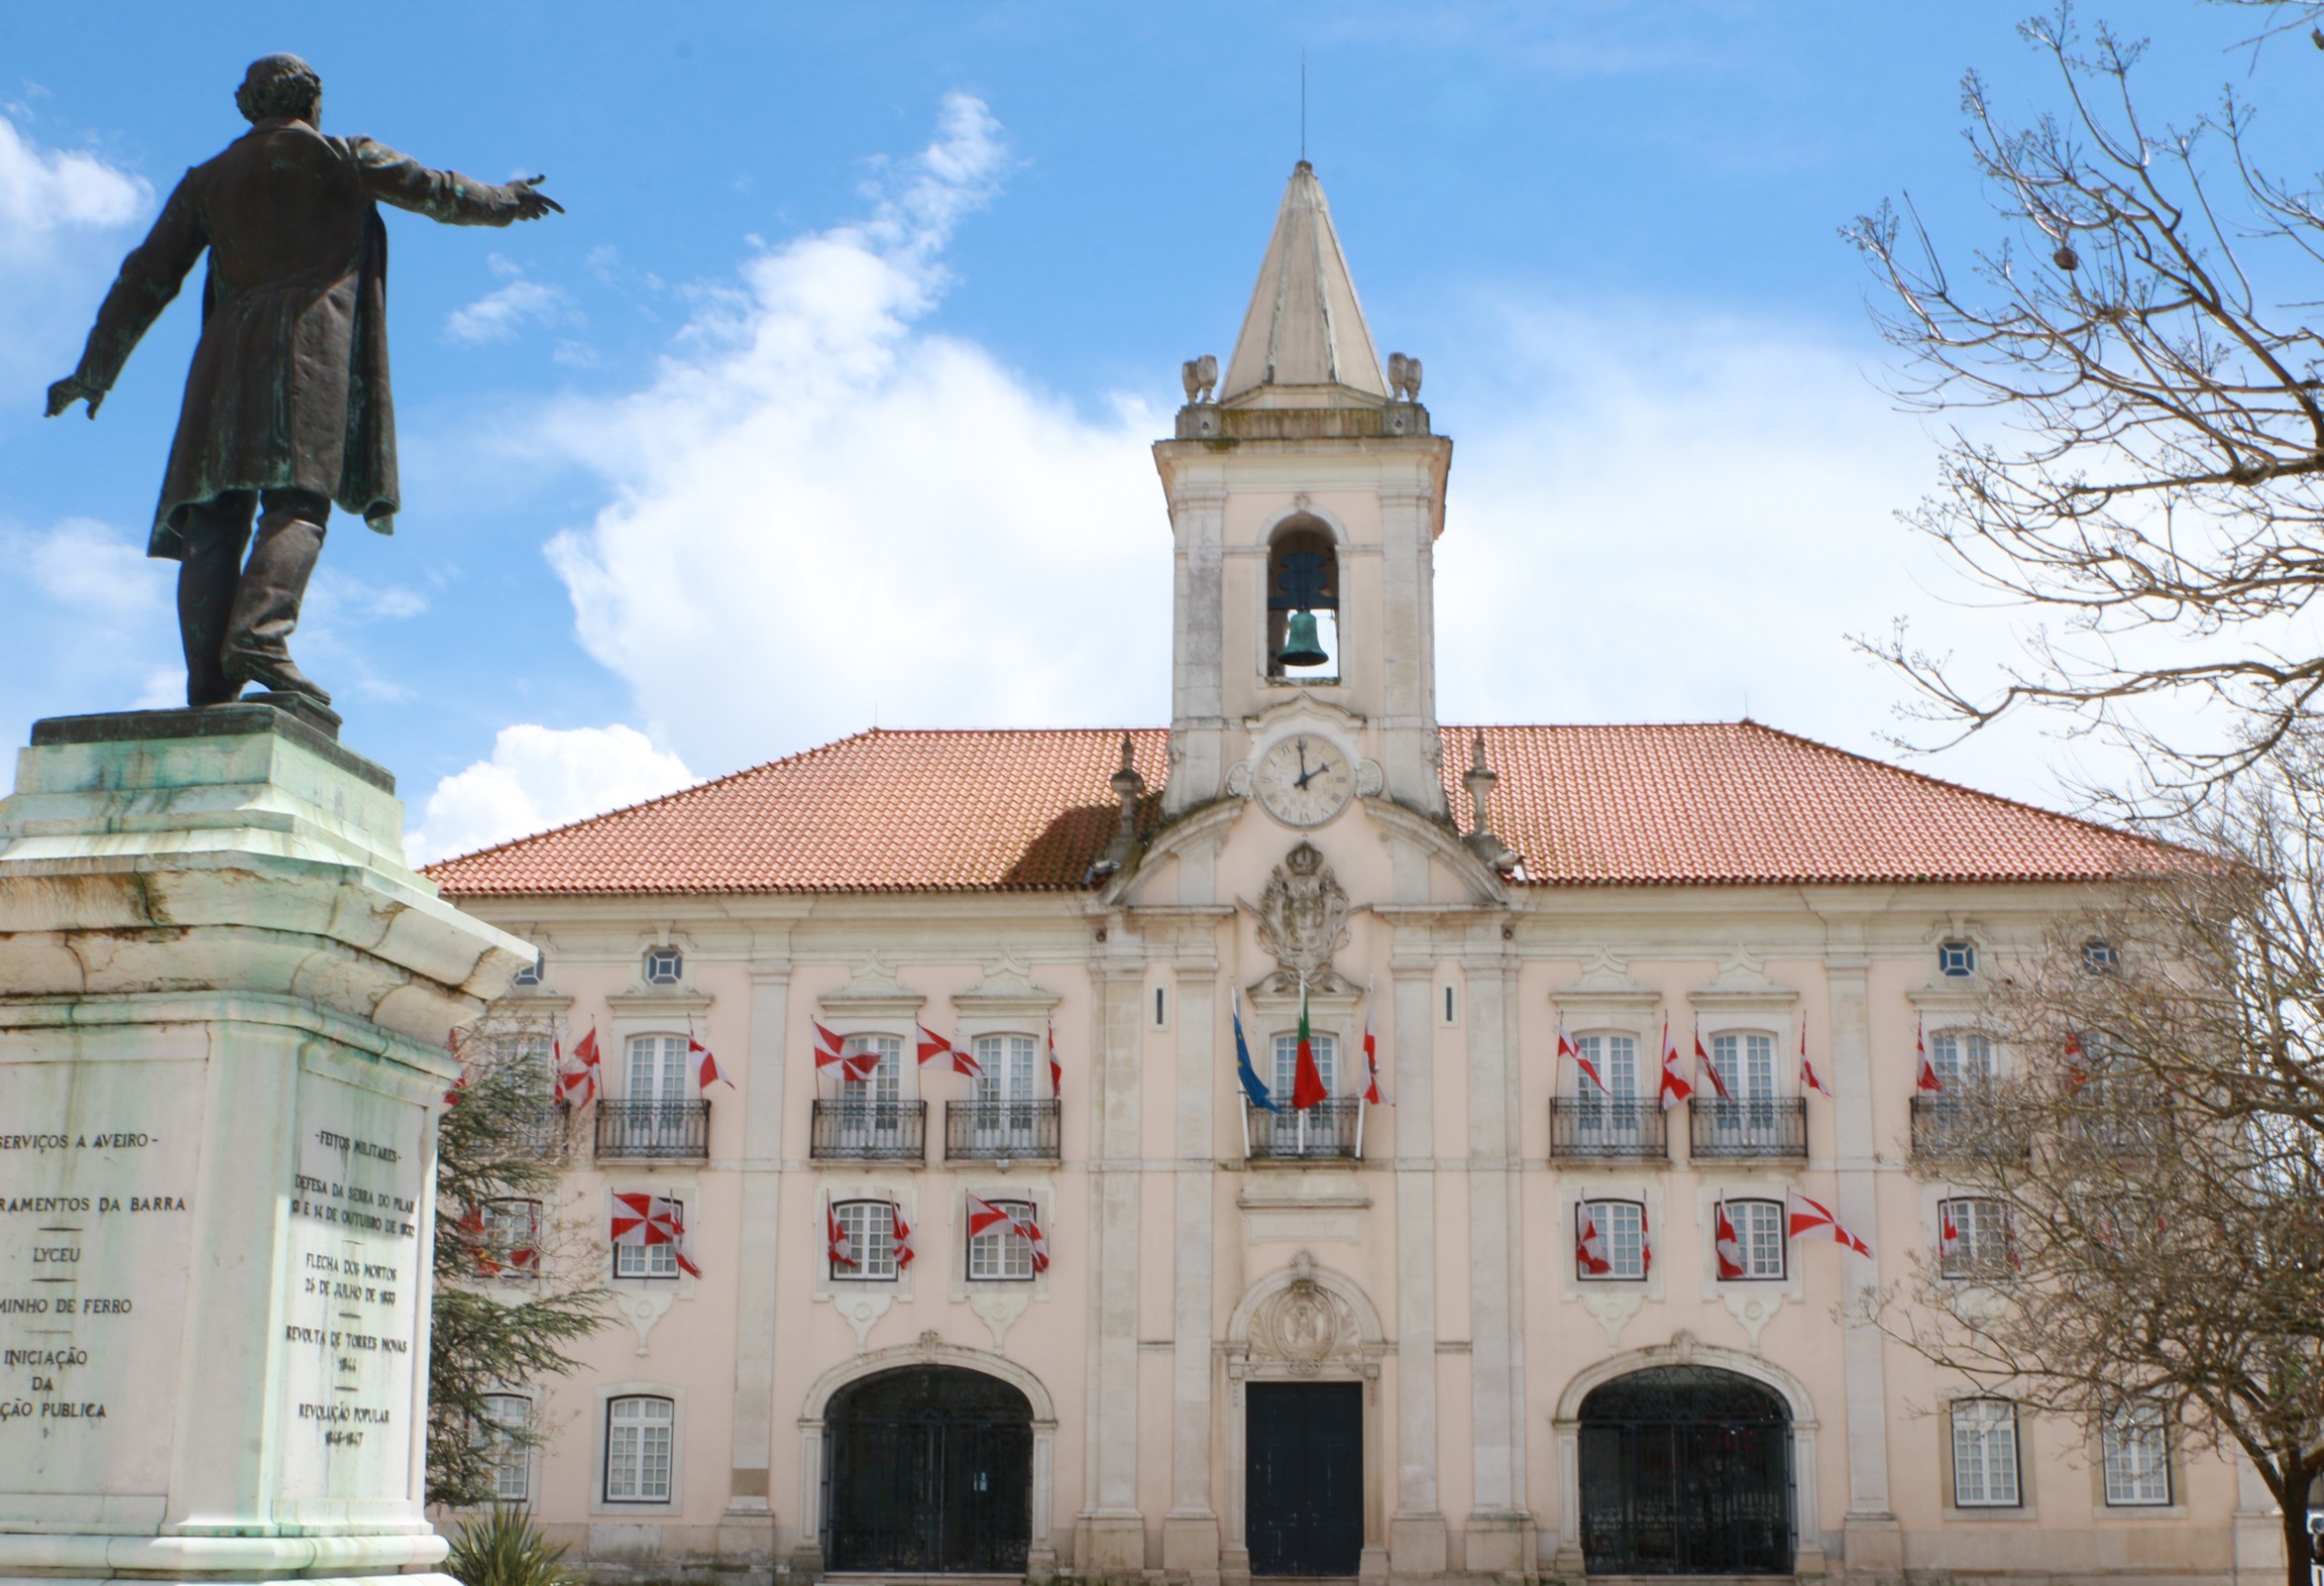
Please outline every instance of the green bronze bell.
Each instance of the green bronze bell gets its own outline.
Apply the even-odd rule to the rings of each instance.
[[[1302,610],[1291,613],[1288,619],[1285,642],[1275,658],[1282,667],[1297,667],[1321,665],[1330,659],[1320,644],[1317,622],[1313,612]]]

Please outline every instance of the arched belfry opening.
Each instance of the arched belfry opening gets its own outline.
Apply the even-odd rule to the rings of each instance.
[[[1341,670],[1340,578],[1335,539],[1328,527],[1310,516],[1287,518],[1271,536],[1268,561],[1266,652],[1268,677],[1323,682],[1338,677]]]

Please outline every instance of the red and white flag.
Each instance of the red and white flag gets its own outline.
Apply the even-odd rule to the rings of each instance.
[[[829,1259],[834,1273],[841,1269],[857,1269],[860,1264],[854,1252],[851,1236],[836,1216],[835,1207],[827,1202],[827,1247]]]
[[[1721,1100],[1732,1100],[1731,1095],[1724,1077],[1706,1050],[1700,1027],[1699,1015],[1694,1022],[1693,1037],[1695,1066],[1698,1079],[1707,1075],[1712,1087]]]
[[[644,1192],[615,1192],[612,1196],[613,1205],[610,1226],[611,1243],[616,1246],[647,1247],[670,1245],[677,1266],[688,1275],[699,1277],[700,1272],[687,1253],[681,1201]]]
[[[2078,1033],[2068,1033],[2064,1046],[2064,1064],[2069,1092],[2076,1092],[2087,1084],[2090,1078]]]
[[[1737,1281],[1747,1277],[1747,1269],[1741,1244],[1722,1197],[1715,1203],[1715,1246],[1717,1276],[1720,1281]]]
[[[1051,1078],[1052,1083],[1052,1097],[1061,1100],[1061,1066],[1058,1060],[1054,1042],[1053,1019],[1046,1024],[1047,1053]]]
[[[1803,1235],[1826,1236],[1868,1258],[1871,1253],[1868,1245],[1845,1227],[1828,1207],[1792,1190],[1787,1197],[1788,1237],[1797,1238]]]
[[[1581,1202],[1578,1207],[1580,1222],[1577,1238],[1576,1259],[1578,1272],[1585,1277],[1603,1277],[1610,1274],[1611,1268],[1605,1240],[1588,1202]]]
[[[1950,1263],[1956,1255],[1960,1241],[1960,1235],[1951,1200],[1944,1200],[1939,1203],[1940,1226],[1939,1231],[1939,1254],[1941,1263]]]
[[[697,1039],[689,1027],[688,1042],[688,1056],[697,1065],[699,1089],[706,1090],[713,1082],[722,1082],[733,1088],[732,1081],[723,1075],[711,1051]]]
[[[891,1202],[894,1260],[899,1273],[907,1270],[916,1257],[916,1244],[912,1227],[906,1220],[899,1202]]]
[[[1830,1086],[1811,1061],[1808,1055],[1806,1023],[1803,1016],[1800,1025],[1799,1052],[1801,1084],[1805,1087],[1816,1089],[1830,1098],[1834,1094]]]
[[[1595,1065],[1579,1046],[1567,1030],[1561,1016],[1557,1029],[1557,1054],[1560,1061],[1571,1058],[1577,1067],[1578,1073],[1598,1088],[1603,1095],[1611,1093]]]
[[[982,1067],[969,1052],[958,1048],[948,1039],[916,1022],[918,1064],[924,1068],[932,1062],[944,1058],[949,1061],[952,1072],[975,1079],[983,1076]]]
[[[1383,1104],[1385,1099],[1381,1090],[1370,989],[1368,984],[1365,1026],[1363,1036],[1363,1049],[1366,1066],[1367,1081],[1364,1097],[1367,1103],[1375,1105]]]
[[[1639,1209],[1641,1248],[1641,1278],[1650,1275],[1652,1255],[1650,1231],[1645,1206],[1641,1203]]]
[[[1050,1263],[1046,1237],[1028,1211],[1010,1211],[971,1194],[966,1196],[967,1232],[971,1238],[1006,1222],[1016,1235],[1026,1240],[1031,1249],[1033,1270],[1037,1273],[1045,1272]]]
[[[1692,1096],[1693,1088],[1681,1072],[1679,1056],[1666,1017],[1663,1024],[1662,1041],[1663,1048],[1659,1096],[1661,1107],[1666,1111]]]
[[[576,1110],[592,1101],[600,1091],[601,1067],[595,1026],[579,1043],[570,1058],[556,1056],[555,1095],[557,1099]]]
[[[870,1050],[847,1051],[845,1038],[811,1020],[815,1036],[815,1067],[820,1070],[835,1066],[839,1068],[844,1080],[858,1082],[867,1081],[878,1069],[879,1055]]]
[[[1941,1078],[1934,1068],[1929,1056],[1926,1044],[1924,1022],[1917,1019],[1916,1032],[1916,1045],[1918,1064],[1916,1089],[1925,1092],[1940,1092],[1944,1087]]]

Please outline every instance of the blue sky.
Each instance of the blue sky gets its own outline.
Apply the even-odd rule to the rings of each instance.
[[[391,540],[338,515],[297,654],[341,699],[348,742],[398,772],[421,851],[435,855],[785,753],[862,727],[1155,722],[1167,717],[1167,531],[1146,445],[1167,431],[1181,358],[1229,349],[1299,136],[1298,60],[1308,58],[1308,136],[1379,343],[1425,359],[1428,402],[1457,447],[1440,568],[1440,710],[1450,720],[1757,719],[1881,754],[1900,689],[1843,641],[1910,610],[1920,631],[1974,660],[2006,653],[2009,619],[1956,606],[1965,592],[1890,518],[1932,481],[1932,432],[1882,398],[1863,272],[1835,228],[1901,191],[1957,252],[1995,237],[1959,143],[1958,77],[1974,64],[2025,111],[2054,102],[2053,85],[2013,33],[2019,2],[1480,5],[642,7],[565,4],[353,8],[78,6],[18,12],[0,84],[0,465],[1,733],[18,741],[35,717],[172,702],[179,688],[167,566],[140,555],[197,318],[190,288],[142,346],[97,423],[38,417],[44,385],[70,370],[96,300],[177,173],[239,133],[230,93],[250,57],[294,49],[326,78],[325,123],[491,180],[541,170],[570,213],[512,231],[455,230],[392,214],[391,323],[405,510]],[[2249,18],[2182,2],[2083,7],[2156,44],[2141,82],[2150,109],[2185,121],[2232,79],[2265,107],[2264,147],[2313,170],[2324,57],[2302,47],[2232,53]],[[2059,746],[2028,727],[1921,764],[2007,793],[2052,798]]]

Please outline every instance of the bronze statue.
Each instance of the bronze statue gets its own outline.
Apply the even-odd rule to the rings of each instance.
[[[85,398],[91,419],[139,339],[167,304],[204,249],[210,251],[201,327],[149,545],[149,555],[179,560],[178,609],[192,707],[231,702],[247,682],[328,705],[329,695],[300,672],[286,649],[334,501],[386,534],[399,504],[385,318],[387,244],[379,201],[447,223],[502,226],[563,209],[528,180],[498,186],[427,168],[366,137],[330,138],[319,131],[321,80],[299,57],[274,54],[252,63],[235,99],[252,130],[180,180],[145,242],[128,256],[100,310],[76,372],[49,388],[50,417]]]

